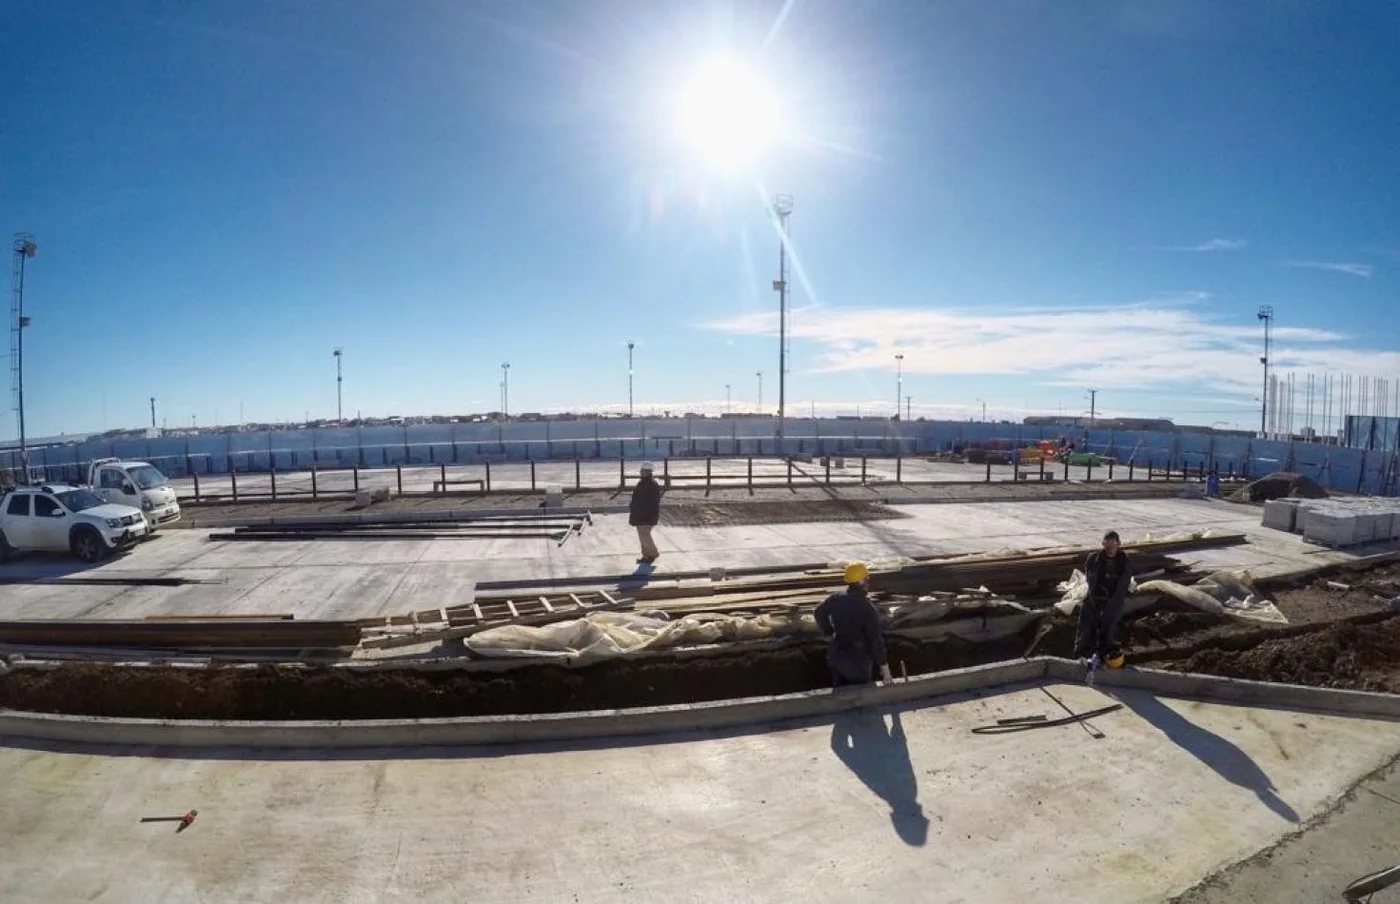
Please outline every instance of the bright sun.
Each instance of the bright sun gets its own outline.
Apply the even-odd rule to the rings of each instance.
[[[773,141],[779,130],[779,106],[771,90],[755,72],[727,58],[717,58],[701,66],[686,84],[680,96],[676,111],[678,129],[683,140],[709,164],[727,169],[750,165]]]

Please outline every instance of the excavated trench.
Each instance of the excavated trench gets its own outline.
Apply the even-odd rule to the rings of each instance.
[[[806,691],[829,686],[822,643],[806,642],[783,647],[607,661],[580,668],[533,664],[504,671],[336,668],[315,666],[234,666],[199,668],[72,663],[50,668],[15,668],[0,676],[0,708],[38,712],[164,719],[269,720],[417,718],[535,714],[692,703]],[[1400,581],[1400,565],[1367,574],[1340,592],[1321,579],[1272,594],[1291,624],[1259,626],[1227,620],[1194,610],[1162,606],[1125,622],[1123,636],[1132,664],[1260,680],[1400,693],[1400,618],[1379,597]],[[889,659],[896,674],[917,675],[1020,658],[1033,648],[1034,655],[1071,656],[1074,626],[1069,619],[1049,617],[1019,634],[991,642],[974,643],[954,637],[922,642],[896,636],[888,637]]]

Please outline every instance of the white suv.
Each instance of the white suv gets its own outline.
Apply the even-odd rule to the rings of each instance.
[[[0,498],[0,561],[7,559],[12,552],[22,550],[71,551],[86,563],[96,563],[115,550],[127,548],[148,534],[149,526],[142,512],[130,506],[106,503],[89,488],[54,484],[18,487]]]

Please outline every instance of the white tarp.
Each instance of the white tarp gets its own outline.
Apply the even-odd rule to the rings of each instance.
[[[644,651],[724,642],[761,640],[798,633],[814,633],[818,630],[811,615],[765,615],[750,617],[715,614],[697,614],[671,621],[661,613],[597,612],[578,619],[542,626],[507,625],[483,631],[465,638],[466,647],[477,655],[494,658],[558,658],[583,663]]]
[[[1194,585],[1186,586],[1174,582],[1161,580],[1145,582],[1139,589],[1142,593],[1161,593],[1205,611],[1253,621],[1287,625],[1287,619],[1273,602],[1257,596],[1249,572],[1217,571]]]

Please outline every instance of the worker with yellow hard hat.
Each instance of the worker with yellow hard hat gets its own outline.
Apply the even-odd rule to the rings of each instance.
[[[892,681],[878,615],[868,596],[869,567],[861,562],[853,562],[845,567],[843,577],[847,586],[844,592],[833,594],[816,608],[814,615],[819,628],[829,640],[827,658],[834,687],[872,683],[877,670],[886,685]]]
[[[1125,658],[1117,639],[1117,632],[1124,610],[1132,578],[1131,565],[1117,532],[1110,530],[1104,535],[1101,549],[1089,554],[1084,569],[1089,590],[1080,608],[1076,635],[1075,654],[1086,666],[1091,680],[1097,667],[1122,668]]]

